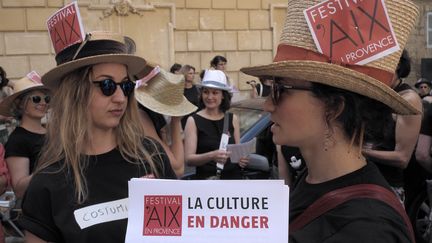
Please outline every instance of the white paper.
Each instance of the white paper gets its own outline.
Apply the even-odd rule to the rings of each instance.
[[[194,243],[232,243],[237,242],[260,243],[265,242],[284,243],[288,242],[288,210],[289,188],[280,180],[200,180],[190,181],[146,179],[132,179],[129,183],[129,202],[128,211],[129,215],[126,239],[126,243],[148,242],[153,243],[179,243],[183,242]],[[153,205],[146,204],[149,197],[167,198],[172,197],[181,198],[181,203],[175,202],[176,206],[172,209],[160,209],[158,216],[161,220],[157,221],[155,213],[149,216],[152,206],[164,201],[153,201]],[[174,224],[178,229],[171,230],[178,235],[144,235],[150,230],[149,221],[160,222],[162,228],[166,225]],[[243,208],[239,200],[255,200],[255,205]],[[216,200],[226,200],[230,200],[230,204],[225,203],[221,208],[217,207]],[[245,219],[244,224],[240,223],[235,226],[234,219]],[[173,214],[179,218],[178,222],[172,219]],[[165,229],[158,229],[158,232],[169,232]],[[227,222],[223,223],[224,218]],[[254,218],[255,223],[251,222]]]
[[[256,142],[256,138],[253,138],[253,139],[245,143],[239,144],[228,144],[227,147],[227,151],[229,151],[231,152],[230,157],[231,162],[234,163],[238,163],[240,159],[240,158],[245,157],[254,152],[255,148],[254,149]]]

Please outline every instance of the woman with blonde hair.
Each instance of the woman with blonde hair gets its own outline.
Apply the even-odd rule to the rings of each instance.
[[[129,78],[139,72],[146,64],[145,60],[137,56],[127,54],[123,36],[108,32],[94,32],[87,35],[85,41],[73,45],[59,52],[56,57],[58,66],[42,76],[43,83],[54,91],[51,116],[48,125],[47,141],[35,173],[23,201],[23,216],[19,222],[26,231],[26,242],[124,242],[127,222],[128,181],[133,177],[166,178],[176,178],[165,152],[155,140],[146,137],[141,125],[134,93],[135,83]]]

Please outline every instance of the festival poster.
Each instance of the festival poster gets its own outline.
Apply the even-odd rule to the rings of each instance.
[[[128,223],[126,239],[126,243],[148,242],[153,243],[178,243],[182,242],[195,243],[232,243],[244,242],[253,243],[271,242],[278,243],[288,243],[288,206],[289,190],[288,186],[284,185],[282,180],[196,180],[190,181],[174,180],[132,179],[129,184]]]
[[[327,56],[336,63],[342,63],[363,65],[400,50],[399,46],[388,15],[384,0],[327,0],[305,10],[304,14],[313,38],[319,52]]]
[[[48,18],[47,23],[48,31],[56,54],[57,54],[64,49],[76,43],[83,41],[85,37],[85,34],[77,2],[73,0],[73,2],[69,4],[57,11],[50,17]]]

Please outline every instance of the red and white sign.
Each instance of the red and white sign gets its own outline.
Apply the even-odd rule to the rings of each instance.
[[[143,235],[154,236],[181,236],[182,228],[182,195],[144,195],[144,214],[143,231]]]
[[[141,178],[129,180],[128,224],[125,243],[145,242],[158,243],[236,243],[240,242],[255,243],[269,242],[276,243],[288,243],[288,224],[289,188],[280,180],[174,180],[146,179]]]
[[[390,21],[388,15],[384,0],[327,0],[303,11],[310,29],[318,51],[329,57],[332,61],[345,63],[362,65],[380,58],[395,52],[400,49]]]
[[[78,3],[75,1],[67,5],[56,12],[47,20],[47,25],[49,34],[56,54],[68,47],[72,45],[84,41],[85,35],[79,10]]]
[[[36,71],[32,71],[26,75],[28,79],[29,79],[36,83],[40,83],[40,84],[42,83],[41,78],[37,72]]]

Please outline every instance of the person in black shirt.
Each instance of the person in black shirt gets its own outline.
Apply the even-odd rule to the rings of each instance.
[[[401,51],[396,51],[390,55],[383,53],[372,62],[353,65],[344,62],[346,55],[335,52],[353,46],[346,36],[331,42],[333,32],[320,28],[316,36],[313,22],[308,28],[308,19],[304,14],[309,10],[316,11],[318,1],[299,1],[289,0],[287,10],[285,23],[273,63],[243,68],[240,70],[250,76],[273,78],[274,82],[269,96],[264,103],[264,110],[270,113],[273,124],[271,128],[274,144],[298,147],[308,168],[300,176],[295,186],[291,189],[289,203],[289,242],[377,242],[386,243],[415,241],[411,225],[403,207],[374,163],[368,162],[362,153],[365,140],[382,137],[387,128],[386,120],[391,119],[392,113],[418,116],[422,111],[410,104],[390,87]],[[410,1],[386,0],[386,12],[395,30],[399,45],[403,49],[410,31],[414,27],[418,13],[415,4]],[[338,25],[353,18],[353,10],[369,7],[370,1],[363,1],[347,11],[338,11]],[[322,48],[315,41],[323,37],[334,51]],[[333,18],[327,18],[328,24],[333,27]],[[358,25],[358,33],[363,31],[364,26]],[[386,200],[382,200],[382,195],[387,195]]]
[[[187,99],[187,100],[193,104],[198,107],[199,103],[199,98],[200,94],[199,90],[195,84],[194,85],[195,69],[193,66],[188,65],[184,65],[181,69],[180,72],[184,75],[185,81],[184,91],[184,95]],[[182,128],[184,129],[186,124],[187,118],[193,113],[186,115],[181,119],[182,124]]]
[[[51,104],[52,110],[48,124],[47,139],[37,167],[23,200],[22,213],[19,223],[26,231],[26,242],[113,242],[124,242],[126,233],[127,215],[128,181],[133,178],[145,177],[175,179],[176,177],[165,152],[157,141],[146,136],[140,121],[134,92],[135,84],[130,78],[137,74],[147,63],[143,58],[127,54],[123,36],[110,32],[93,32],[86,35],[85,41],[73,44],[57,53],[58,66],[46,73],[42,78],[42,82],[53,91],[54,95]]]
[[[395,118],[388,121],[389,133],[382,138],[371,138],[370,141],[365,141],[369,144],[363,151],[367,158],[375,163],[391,186],[402,202],[405,202],[406,197],[404,188],[405,184],[404,171],[409,165],[414,163],[415,159],[414,154],[415,145],[418,138],[420,130],[422,115],[406,115],[394,114]],[[417,93],[407,84],[401,80],[409,75],[411,68],[410,58],[407,51],[403,50],[396,70],[396,74],[391,87],[404,99],[418,110],[422,110],[422,105],[421,100]]]
[[[227,132],[229,137],[228,144],[240,143],[240,131],[238,116],[225,112],[230,108],[231,100],[230,88],[227,83],[226,76],[221,70],[207,70],[204,75],[203,81],[200,85],[201,87],[200,106],[201,110],[188,118],[185,130],[185,161],[190,166],[196,166],[196,179],[205,179],[212,178],[217,175],[222,179],[242,179],[241,168],[245,168],[249,160],[243,157],[238,163],[231,163],[228,152],[220,148],[221,138],[223,137],[223,133]],[[227,126],[228,127],[224,128],[224,119],[228,119]]]
[[[26,76],[19,80],[11,82],[14,92],[11,96],[9,96],[0,103],[0,114],[6,116],[12,116],[20,121],[20,125],[11,133],[5,146],[5,156],[11,177],[12,188],[18,198],[22,198],[31,178],[44,142],[46,130],[42,123],[42,119],[44,118],[48,111],[51,98],[48,88],[42,85],[39,75],[35,72],[31,72]]]

